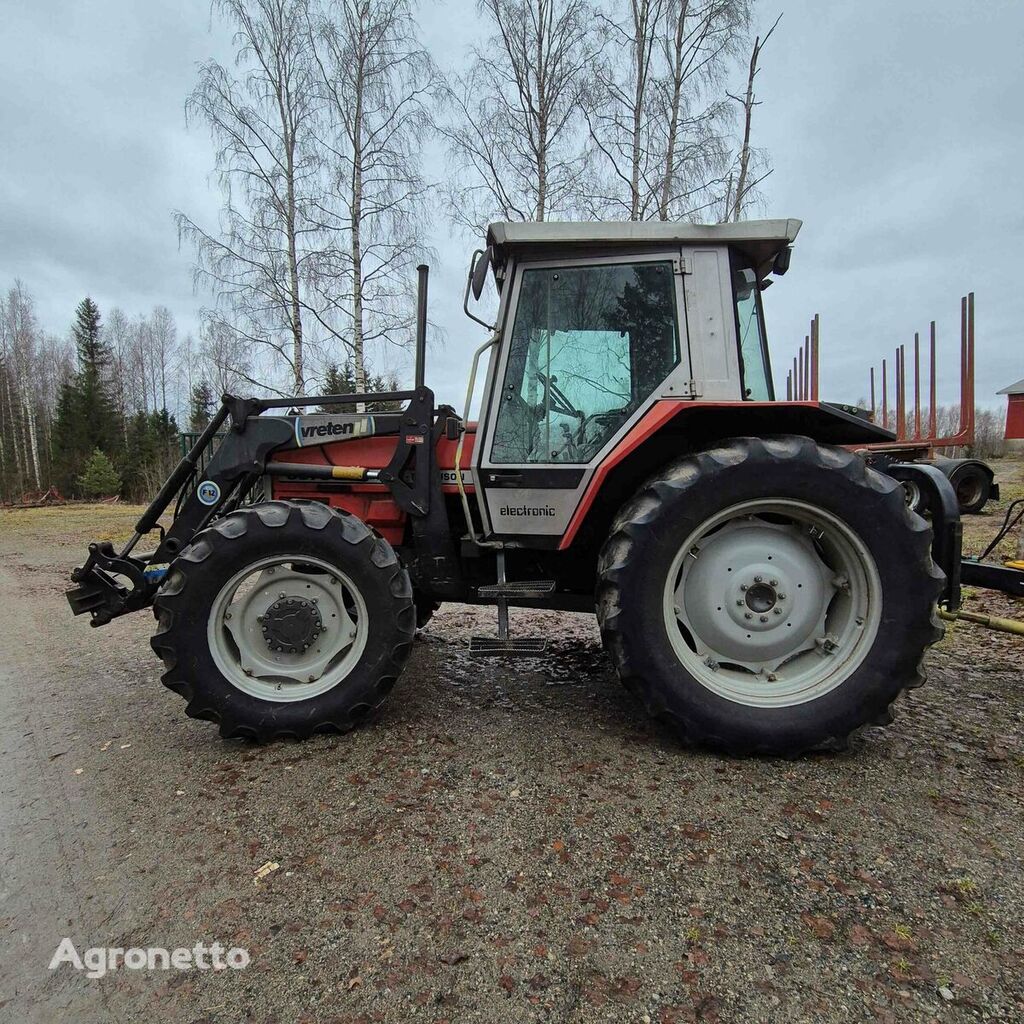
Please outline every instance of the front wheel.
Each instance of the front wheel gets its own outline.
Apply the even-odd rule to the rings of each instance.
[[[165,664],[164,684],[186,698],[188,716],[219,722],[221,735],[250,737],[262,742],[281,737],[304,738],[318,731],[346,731],[383,701],[405,666],[416,626],[410,579],[389,544],[358,519],[317,503],[272,501],[232,513],[201,532],[175,560],[155,600],[158,628],[151,645]]]
[[[943,579],[930,557],[930,531],[926,523],[907,509],[901,484],[870,469],[855,455],[796,436],[771,439],[734,439],[675,462],[645,484],[617,518],[600,557],[597,610],[603,638],[625,684],[640,695],[651,712],[671,721],[685,737],[728,751],[793,755],[816,747],[841,745],[860,725],[890,721],[889,706],[902,689],[922,683],[921,659],[928,646],[942,636],[933,612]]]

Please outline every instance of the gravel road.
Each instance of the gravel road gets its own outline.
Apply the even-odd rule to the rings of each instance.
[[[351,735],[261,747],[219,740],[214,727],[184,718],[180,699],[160,685],[147,614],[128,616],[99,631],[71,618],[61,592],[89,537],[124,534],[134,510],[79,508],[0,514],[0,745],[5,769],[0,779],[0,1021],[337,1022],[551,1022],[956,1021],[1024,1019],[1024,716],[1020,641],[960,628],[930,655],[930,685],[903,698],[895,726],[865,733],[849,753],[794,761],[728,759],[682,748],[620,691],[589,616],[512,612],[522,630],[550,636],[555,652],[546,662],[474,662],[466,656],[468,635],[491,628],[488,612],[455,606],[443,609],[417,642],[411,665],[377,720]],[[118,971],[92,981],[68,966],[46,969],[63,936],[85,947],[191,947],[198,941],[246,948],[253,958],[245,971]]]

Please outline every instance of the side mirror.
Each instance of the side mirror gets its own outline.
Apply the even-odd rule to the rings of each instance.
[[[749,268],[745,268],[737,271],[734,276],[735,297],[737,301],[744,301],[750,298],[757,286],[757,277],[755,271]]]
[[[779,276],[783,276],[789,270],[792,253],[792,247],[788,246],[776,254],[773,266],[773,272]]]
[[[492,250],[489,246],[487,250],[480,253],[475,262],[471,271],[471,288],[474,300],[479,300],[483,291],[486,281],[487,273],[491,263]]]

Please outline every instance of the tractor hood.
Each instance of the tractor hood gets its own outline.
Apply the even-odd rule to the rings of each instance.
[[[727,245],[746,255],[755,267],[762,268],[795,240],[802,223],[799,219],[771,219],[709,225],[656,221],[634,222],[499,222],[489,225],[486,242],[492,247],[494,266],[502,266],[510,255],[535,257],[568,255],[583,250],[637,250],[658,246],[695,245]]]

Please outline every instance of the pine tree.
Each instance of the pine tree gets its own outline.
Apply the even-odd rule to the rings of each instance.
[[[190,397],[190,406],[189,429],[194,432],[201,432],[210,424],[213,402],[212,390],[207,382],[203,380],[192,386]]]
[[[70,495],[77,490],[77,479],[88,456],[88,450],[83,441],[84,433],[80,402],[75,380],[70,380],[62,384],[58,395],[51,438],[53,477],[58,488],[64,495]]]
[[[110,459],[104,452],[96,447],[86,464],[84,470],[78,480],[78,487],[84,496],[89,497],[109,496],[119,493],[121,486],[121,480]]]
[[[53,434],[54,464],[58,486],[69,492],[74,490],[93,451],[98,449],[110,456],[118,456],[121,450],[122,436],[118,416],[110,394],[109,373],[112,359],[109,348],[102,336],[100,310],[88,296],[78,305],[72,331],[78,358],[78,371],[74,379],[63,387],[59,397]]]
[[[400,384],[394,373],[372,377],[368,381],[370,391],[379,393],[400,390]],[[402,401],[383,401],[367,404],[367,412],[388,412],[402,410]]]
[[[356,388],[354,367],[349,360],[340,366],[335,363],[330,364],[326,369],[322,394],[327,395],[340,395],[356,393]],[[329,404],[319,406],[321,412],[330,413],[351,412],[355,407],[351,404],[344,405],[339,403]]]

